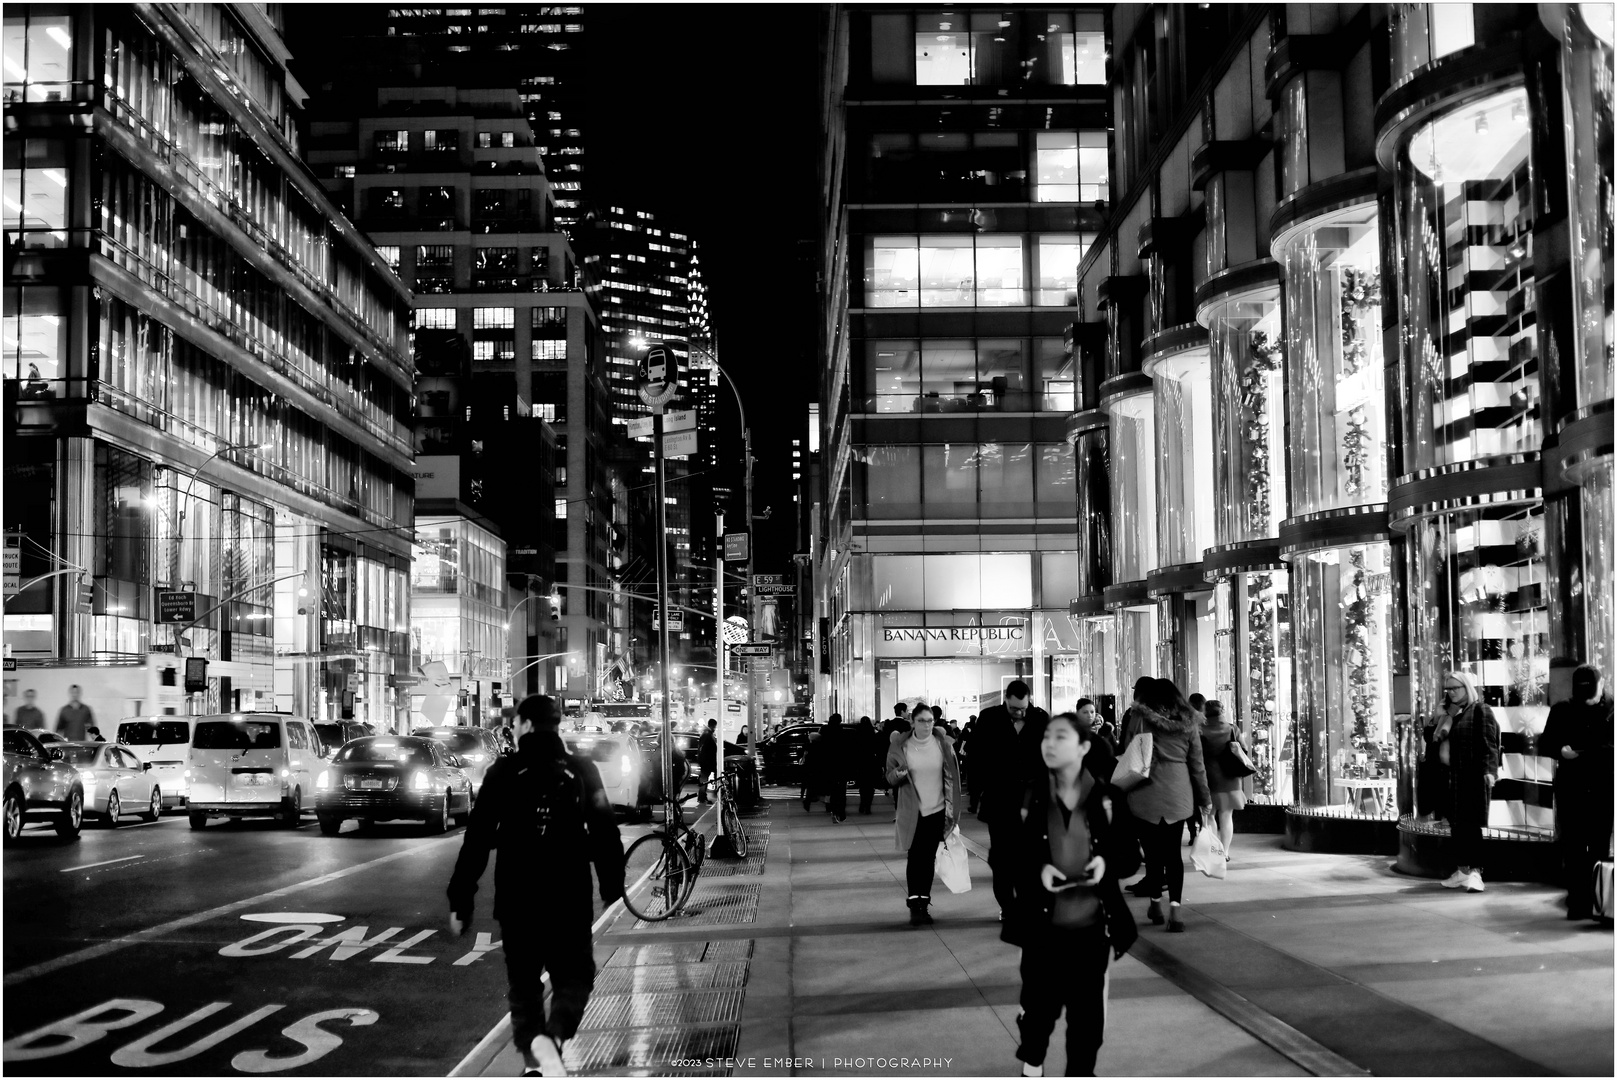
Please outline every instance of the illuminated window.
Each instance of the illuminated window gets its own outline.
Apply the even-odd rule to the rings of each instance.
[[[417,308],[414,313],[415,329],[452,330],[456,329],[456,308]]]
[[[567,342],[563,339],[533,339],[531,343],[531,359],[535,360],[558,361],[565,361],[567,357]]]
[[[473,323],[474,329],[509,329],[514,327],[514,308],[506,307],[474,308],[474,318]]]

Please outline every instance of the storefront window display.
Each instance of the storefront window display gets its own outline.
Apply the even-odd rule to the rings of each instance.
[[[1155,422],[1160,450],[1157,462],[1159,565],[1168,566],[1199,562],[1206,548],[1214,543],[1214,492],[1212,480],[1213,447],[1210,358],[1207,348],[1201,347],[1176,353],[1157,362],[1152,369]]]
[[[1231,575],[1219,581],[1214,591],[1215,634],[1217,639],[1218,695],[1249,741],[1256,770],[1252,778],[1254,802],[1285,805],[1295,802],[1295,766],[1298,752],[1293,710],[1293,649],[1289,575],[1283,568]]]
[[[1396,754],[1391,722],[1388,623],[1390,612],[1389,545],[1376,543],[1298,553],[1292,560],[1290,573],[1294,589],[1298,808],[1309,813],[1396,818]]]
[[[1112,616],[1072,619],[1071,624],[1078,643],[1076,651],[1055,657],[1052,685],[1052,711],[1073,708],[1079,698],[1087,697],[1099,703],[1106,697],[1117,698],[1117,669],[1115,624]]]
[[[1387,494],[1386,433],[1381,340],[1381,288],[1375,207],[1371,203],[1309,222],[1283,239],[1281,254],[1286,284],[1286,367],[1289,391],[1291,467],[1290,512],[1295,516],[1384,501]]]
[[[1405,473],[1457,463],[1539,450],[1541,438],[1533,244],[1534,211],[1529,154],[1529,107],[1525,90],[1518,87],[1452,108],[1418,127],[1399,149],[1396,167],[1397,286],[1403,303],[1399,365],[1403,388]]]
[[[1614,514],[1613,460],[1608,457],[1584,475],[1581,493],[1583,505],[1584,593],[1587,659],[1611,681],[1613,674],[1613,643],[1617,636],[1617,615],[1614,611],[1614,530],[1617,526]]]
[[[1156,448],[1151,394],[1136,394],[1112,400],[1106,406],[1111,422],[1111,481],[1113,525],[1113,581],[1118,582],[1141,581],[1158,566],[1155,517],[1158,505],[1155,488]]]
[[[1475,677],[1484,701],[1492,707],[1502,732],[1536,738],[1547,716],[1549,665],[1543,506],[1534,503],[1498,506],[1422,518],[1410,527],[1407,540],[1410,672],[1415,717],[1434,716],[1441,710],[1440,689],[1444,672],[1458,669]],[[1526,825],[1505,814],[1491,823]],[[1416,772],[1415,809],[1424,813]]]
[[[1219,496],[1215,532],[1220,545],[1275,537],[1287,506],[1281,312],[1277,290],[1258,297],[1231,298],[1215,306],[1209,323],[1212,349],[1212,395],[1214,483]]]
[[[1562,72],[1568,168],[1569,212],[1575,336],[1580,355],[1577,364],[1577,405],[1584,407],[1613,398],[1614,372],[1613,271],[1613,171],[1611,155],[1613,136],[1613,11],[1609,6],[1594,4],[1567,5],[1562,44]]]
[[[1108,431],[1103,425],[1077,433],[1074,440],[1074,453],[1077,523],[1077,576],[1074,596],[1087,596],[1097,594],[1112,582],[1112,537],[1108,458]]]

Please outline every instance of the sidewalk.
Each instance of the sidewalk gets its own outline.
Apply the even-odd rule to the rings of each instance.
[[[1559,891],[1535,884],[1491,884],[1485,894],[1456,893],[1391,873],[1388,858],[1297,854],[1281,850],[1278,836],[1237,835],[1228,879],[1213,881],[1187,870],[1184,935],[1169,935],[1144,921],[1145,901],[1130,901],[1141,925],[1141,942],[1112,968],[1106,1039],[1098,1064],[1102,1075],[1528,1075],[1613,1073],[1613,937],[1607,928],[1565,921]],[[575,1075],[1016,1075],[1017,950],[1000,943],[987,865],[973,858],[973,890],[958,896],[934,889],[935,926],[910,930],[903,897],[904,855],[894,849],[890,803],[878,796],[875,814],[837,824],[782,793],[747,823],[766,850],[736,867],[707,864],[688,916],[645,927],[623,914],[597,935],[598,982],[584,1025],[565,1053]],[[516,1075],[520,1065],[507,1037],[476,1069],[486,1075]],[[1059,1026],[1046,1063],[1046,1075],[1062,1075],[1064,1056]],[[962,827],[974,844],[986,844],[986,828],[969,815]]]

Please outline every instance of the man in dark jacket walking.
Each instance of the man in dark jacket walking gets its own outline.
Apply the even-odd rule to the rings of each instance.
[[[448,890],[451,932],[459,937],[470,927],[478,881],[495,846],[501,848],[495,871],[494,918],[500,923],[514,1041],[525,1062],[525,1075],[566,1076],[560,1047],[577,1031],[594,985],[590,863],[594,864],[602,901],[609,904],[624,895],[625,858],[619,833],[596,766],[589,760],[569,754],[559,735],[560,710],[552,697],[533,694],[520,703],[513,724],[518,754],[499,759],[489,769],[469,823]],[[548,970],[553,998],[550,1016],[545,1018],[543,973]]]
[[[1578,920],[1592,918],[1594,897],[1593,878],[1596,863],[1608,857],[1613,827],[1613,759],[1614,708],[1611,694],[1604,692],[1599,670],[1584,664],[1573,671],[1571,698],[1553,705],[1538,741],[1537,753],[1558,762],[1554,786],[1555,816],[1567,889],[1567,919]]]
[[[846,816],[846,782],[854,747],[843,727],[841,714],[833,712],[818,739],[811,742],[806,751],[810,791],[824,795],[827,810],[835,822],[843,822]]]
[[[1001,918],[1015,907],[1018,837],[1024,798],[1033,780],[1046,774],[1039,747],[1049,718],[1047,712],[1030,704],[1031,689],[1019,678],[1005,687],[1003,703],[985,709],[979,716],[970,747],[978,788],[979,819],[988,825],[990,841],[989,862],[992,873],[994,896],[1001,910]]]
[[[699,802],[704,805],[708,804],[707,785],[709,779],[717,774],[718,753],[717,748],[717,719],[710,719],[706,729],[701,737],[698,748],[699,762]]]

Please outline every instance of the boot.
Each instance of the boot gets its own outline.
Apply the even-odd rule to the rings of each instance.
[[[917,907],[922,925],[932,925],[935,921],[929,912],[930,896],[920,896],[917,901]]]
[[[1162,910],[1160,900],[1154,898],[1149,904],[1147,913],[1149,921],[1153,924],[1159,925],[1165,922]]]
[[[923,925],[925,920],[920,898],[915,896],[911,896],[906,900],[910,911],[909,925],[913,928],[917,928]]]

